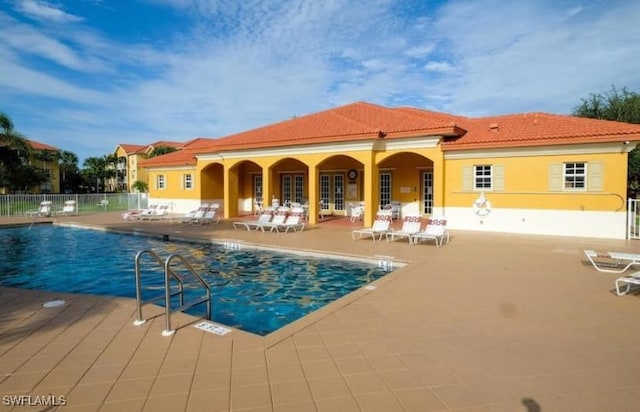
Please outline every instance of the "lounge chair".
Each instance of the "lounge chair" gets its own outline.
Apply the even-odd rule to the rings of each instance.
[[[584,252],[589,262],[593,265],[595,269],[601,272],[612,273],[622,273],[629,269],[632,265],[640,265],[640,254],[620,252],[597,252],[593,250],[585,250]]]
[[[67,216],[72,215],[76,213],[76,201],[74,200],[69,200],[65,201],[62,209],[54,212],[55,216]]]
[[[640,272],[634,272],[632,274],[618,278],[615,282],[617,296],[621,296],[625,295],[630,291],[631,285],[640,285]],[[622,284],[625,284],[625,288],[621,289]]]
[[[364,215],[364,209],[362,206],[358,205],[350,204],[350,212],[351,210],[350,218],[350,222],[354,222],[362,220],[362,216]]]
[[[257,224],[256,230],[259,229],[264,232],[268,229],[268,231],[278,231],[278,226],[283,225],[287,219],[287,215],[288,209],[284,208],[280,208],[284,210],[279,210],[275,214],[270,221]]]
[[[151,205],[150,205],[145,209],[138,211],[136,215],[135,215],[137,218],[141,218],[145,216],[149,216],[155,213],[159,205],[153,204]]]
[[[305,226],[304,222],[305,210],[301,207],[293,207],[291,210],[291,214],[288,215],[283,223],[280,224],[271,222],[271,227],[272,225],[271,231],[275,230],[275,231],[279,233],[283,232],[286,233],[290,230],[294,231],[303,231]]]
[[[203,216],[200,218],[195,218],[192,223],[197,223],[202,225],[205,224],[218,223],[220,222],[220,218],[218,214],[217,213],[217,208],[210,208],[205,211]]]
[[[195,222],[199,219],[203,218],[205,214],[209,208],[209,204],[201,204],[197,209],[189,212],[178,218],[179,222],[184,223],[190,224]]]
[[[260,229],[260,225],[270,222],[272,218],[272,214],[268,211],[264,211],[257,220],[249,221],[239,221],[233,222],[234,229],[245,229],[249,231],[256,230]]]
[[[390,230],[390,226],[392,218],[392,212],[389,210],[379,210],[376,216],[376,218],[371,228],[358,229],[352,231],[352,236],[353,240],[357,240],[361,239],[366,236],[371,236],[373,241],[381,240],[384,235]]]
[[[52,202],[50,201],[42,201],[40,204],[39,208],[37,210],[29,211],[26,212],[25,215],[33,217],[42,216],[51,216],[51,210]]]
[[[410,215],[404,217],[402,228],[399,230],[392,230],[386,233],[386,237],[387,241],[394,241],[398,238],[406,238],[411,244],[411,236],[420,232],[421,228],[421,220],[420,216],[416,215]]]
[[[168,218],[168,213],[169,205],[163,204],[164,205],[160,205],[151,212],[153,213],[144,214],[140,214],[139,217],[140,220],[146,220],[150,221],[155,220],[161,220],[167,218]]]
[[[411,235],[410,238],[410,243],[414,245],[422,241],[430,240],[434,240],[436,247],[441,247],[445,243],[449,243],[449,234],[446,230],[447,219],[428,219],[427,224],[425,230]]]

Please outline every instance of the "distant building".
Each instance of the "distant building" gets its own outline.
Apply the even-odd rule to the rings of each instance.
[[[47,180],[38,187],[32,189],[32,192],[37,193],[60,193],[60,169],[57,155],[61,150],[50,145],[32,140],[29,139],[28,142],[35,151],[40,151],[51,154],[49,156],[39,156],[35,155],[28,159],[28,163],[33,166],[41,168],[44,172],[47,178]]]
[[[138,168],[138,163],[142,160],[147,159],[154,149],[161,147],[170,147],[179,149],[185,144],[181,142],[165,141],[158,141],[147,145],[123,144],[119,144],[113,153],[115,161],[114,167],[116,172],[115,177],[107,182],[107,190],[111,191],[132,192],[133,183],[140,181],[147,183],[147,170]]]

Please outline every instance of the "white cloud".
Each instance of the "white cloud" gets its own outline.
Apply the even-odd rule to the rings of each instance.
[[[31,0],[18,0],[15,5],[16,10],[32,18],[39,20],[45,20],[64,23],[67,22],[77,22],[83,20],[80,17],[67,13],[60,8],[57,8],[46,2]]]
[[[449,63],[445,61],[430,61],[424,66],[426,70],[433,72],[445,73],[453,70],[453,66]]]
[[[160,139],[187,140],[197,136],[216,137],[355,101],[366,101],[386,105],[411,105],[466,115],[483,115],[534,110],[567,112],[589,93],[607,90],[613,84],[640,90],[636,69],[640,64],[638,37],[639,6],[618,2],[581,7],[572,0],[563,0],[562,8],[551,1],[524,1],[513,4],[494,0],[447,1],[441,8],[393,14],[402,5],[388,0],[328,0],[323,2],[254,0],[239,2],[195,0],[147,0],[146,7],[168,6],[189,16],[191,25],[156,43],[150,31],[148,42],[117,42],[92,25],[76,22],[73,31],[19,22],[0,12],[0,85],[0,106],[20,109],[21,117],[13,119],[18,130],[41,141],[76,151],[81,158],[112,151],[118,143],[147,143]],[[55,142],[75,142],[72,148]]]

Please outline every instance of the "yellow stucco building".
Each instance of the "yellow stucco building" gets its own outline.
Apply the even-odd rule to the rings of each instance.
[[[180,151],[140,161],[138,165],[147,169],[151,203],[169,203],[174,214],[193,210],[201,203],[220,202],[226,219],[252,213],[258,200],[270,205],[275,199],[281,204],[287,201],[309,204],[309,223],[317,223],[319,214],[348,215],[353,204],[365,205],[364,226],[370,226],[378,208],[393,203],[401,215],[445,216],[451,229],[613,238],[625,238],[626,224],[627,156],[640,139],[640,125],[538,113],[531,113],[479,118],[469,118],[407,107],[391,108],[359,102],[216,139],[199,138],[186,143]]]
[[[115,160],[114,168],[116,173],[114,178],[107,182],[110,191],[118,191],[133,192],[133,184],[137,181],[148,182],[147,170],[139,167],[139,162],[148,158],[155,148],[162,147],[170,147],[178,149],[182,147],[183,143],[170,141],[158,141],[147,145],[123,144],[119,144],[113,152],[113,156]]]

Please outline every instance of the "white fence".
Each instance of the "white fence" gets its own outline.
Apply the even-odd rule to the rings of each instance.
[[[24,215],[28,212],[37,211],[42,201],[52,201],[51,211],[62,210],[65,201],[72,200],[76,201],[76,209],[78,214],[89,213],[124,211],[138,209],[145,209],[148,205],[148,194],[144,193],[104,193],[100,194],[18,194],[0,195],[0,216],[20,216]]]
[[[640,199],[628,199],[627,220],[628,221],[627,228],[627,239],[640,239]]]

